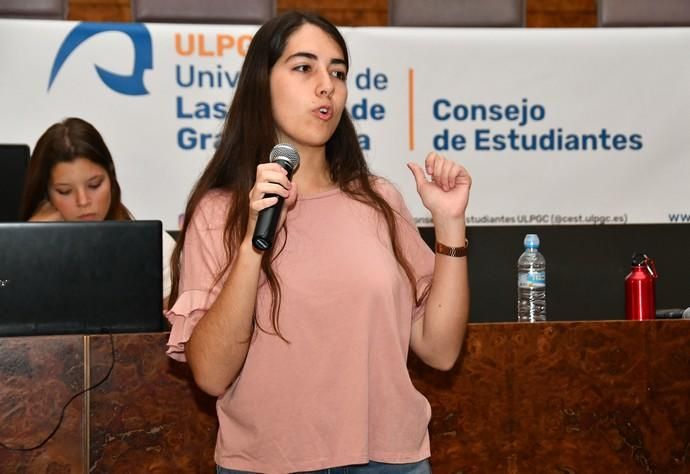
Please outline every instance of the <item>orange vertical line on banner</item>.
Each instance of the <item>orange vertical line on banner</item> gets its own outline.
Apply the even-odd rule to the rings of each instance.
[[[409,149],[414,151],[414,71],[411,67],[408,71],[408,81],[409,85],[408,98],[409,104],[408,108],[409,112],[408,120],[409,126]]]

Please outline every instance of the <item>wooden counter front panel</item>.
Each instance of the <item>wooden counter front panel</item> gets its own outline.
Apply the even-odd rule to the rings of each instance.
[[[460,362],[449,372],[434,371],[412,357],[410,363],[412,381],[431,403],[433,413],[430,428],[434,474],[525,473],[614,474],[618,473],[690,473],[690,321],[655,321],[470,325]],[[116,367],[108,380],[89,394],[89,435],[83,430],[85,398],[72,403],[56,436],[41,449],[24,453],[0,449],[0,472],[65,473],[213,472],[213,452],[217,425],[213,400],[194,387],[187,365],[174,362],[165,357],[166,334],[115,335]],[[0,442],[24,446],[40,442],[56,423],[63,403],[86,383],[83,379],[83,338],[79,336],[0,339]],[[96,382],[106,373],[111,361],[110,336],[90,336],[89,343],[90,383]]]
[[[173,361],[165,355],[168,334],[115,335],[116,367],[108,380],[91,395],[91,409],[90,464],[92,473],[125,473],[134,474],[144,472],[187,473],[215,473],[213,457],[217,427],[214,398],[206,395],[195,386],[187,365]],[[109,336],[93,336],[91,340],[91,380],[99,380],[107,371],[111,358],[111,345]]]
[[[27,338],[0,338],[0,442],[11,447],[32,447],[42,442],[57,425],[64,404],[75,394],[83,389],[84,369],[84,336],[52,336]],[[0,473],[81,473],[83,462],[83,442],[84,403],[81,397],[72,401],[56,434],[40,449],[29,451],[16,451],[0,448]]]
[[[645,323],[623,322],[540,324],[510,324],[470,325],[461,361],[450,373],[433,371],[414,358],[410,366],[415,385],[431,401],[433,414],[430,426],[433,468],[435,473],[651,473],[690,473],[690,323],[683,321]]]

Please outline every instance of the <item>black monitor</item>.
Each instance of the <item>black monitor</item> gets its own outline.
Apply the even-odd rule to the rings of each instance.
[[[30,154],[29,146],[22,144],[0,144],[0,222],[14,222],[20,220],[19,213],[24,182]]]

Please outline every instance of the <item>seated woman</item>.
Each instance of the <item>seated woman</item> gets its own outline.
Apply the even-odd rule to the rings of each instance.
[[[100,134],[93,125],[79,118],[68,118],[49,127],[38,140],[29,162],[22,198],[21,219],[31,221],[77,221],[132,220],[132,215],[121,201],[121,192],[111,154]],[[176,241],[168,234],[163,231],[163,289],[164,307],[167,307],[167,299],[170,293],[170,275],[169,262]]]

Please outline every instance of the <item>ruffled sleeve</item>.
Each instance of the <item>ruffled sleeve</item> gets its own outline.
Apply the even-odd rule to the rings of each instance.
[[[171,275],[170,260],[175,247],[176,243],[172,236],[163,229],[162,236],[163,275],[163,300],[167,299],[170,295],[171,289]]]
[[[227,260],[223,237],[229,197],[227,193],[213,191],[202,199],[196,209],[189,224],[181,257],[181,271],[178,297],[173,306],[165,315],[172,326],[167,346],[167,353],[171,358],[181,361],[186,361],[184,350],[185,343],[189,340],[195,326],[215,300],[226,278],[219,276]]]

